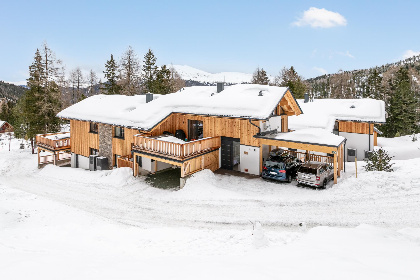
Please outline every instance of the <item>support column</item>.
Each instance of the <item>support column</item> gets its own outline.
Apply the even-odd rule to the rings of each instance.
[[[137,162],[136,161],[137,158],[135,154],[133,154],[133,176],[136,177],[138,173],[136,173]]]
[[[337,153],[334,153],[334,161],[333,159],[334,167],[334,184],[337,184]]]
[[[337,156],[338,172],[338,177],[341,177],[341,147],[342,146],[338,147],[337,151],[338,157]]]
[[[260,161],[259,170],[259,174],[263,173],[262,172],[263,164],[263,145],[260,145],[260,150],[259,148],[260,154]]]
[[[38,153],[37,151],[38,161],[38,169],[40,166],[40,151],[39,146],[37,149]]]

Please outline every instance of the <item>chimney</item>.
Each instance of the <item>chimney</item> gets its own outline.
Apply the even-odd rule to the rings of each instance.
[[[148,103],[153,100],[153,94],[149,93],[146,93],[146,103]]]
[[[306,93],[304,95],[304,103],[308,103],[309,101],[309,95],[310,94]]]
[[[217,93],[219,93],[224,90],[224,83],[222,82],[217,82]]]

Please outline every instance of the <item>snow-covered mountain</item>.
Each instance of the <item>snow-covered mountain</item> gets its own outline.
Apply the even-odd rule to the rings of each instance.
[[[185,65],[172,65],[175,70],[181,75],[182,79],[187,80],[196,81],[202,83],[209,83],[224,82],[232,84],[243,83],[250,83],[252,78],[252,74],[247,73],[233,72],[210,73]]]

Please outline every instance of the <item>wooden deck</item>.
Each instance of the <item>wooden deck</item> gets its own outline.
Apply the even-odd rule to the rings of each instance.
[[[40,134],[36,136],[36,145],[39,147],[44,148],[48,150],[53,151],[70,150],[71,146],[70,141],[70,133],[68,132],[61,132],[63,133],[58,133]]]
[[[134,143],[133,150],[140,152],[144,152],[148,154],[157,156],[165,158],[170,160],[181,161],[186,161],[192,158],[212,151],[220,148],[221,144],[221,137],[211,137],[183,143],[178,143],[170,142],[156,138],[139,135],[134,136]]]

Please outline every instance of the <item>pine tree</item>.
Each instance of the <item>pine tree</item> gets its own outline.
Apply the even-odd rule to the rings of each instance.
[[[252,80],[251,81],[252,84],[256,84],[267,85],[269,84],[269,79],[265,70],[262,67],[261,69],[258,67],[253,74]]]
[[[286,87],[288,87],[293,94],[296,98],[304,98],[304,94],[308,91],[308,87],[306,83],[304,82],[302,77],[298,75],[293,66],[291,66],[290,69],[284,68],[281,71],[279,75],[275,77],[275,84],[279,86]]]
[[[18,105],[15,111],[21,115],[16,120],[16,126],[19,134],[25,134],[25,139],[31,139],[32,147],[32,152],[34,152],[33,140],[36,134],[42,133],[55,132],[59,130],[61,122],[56,116],[61,108],[61,103],[58,86],[55,82],[51,72],[47,73],[54,66],[54,62],[49,56],[44,53],[42,56],[38,49],[35,54],[34,61],[29,68],[29,78],[27,83],[28,89]]]
[[[98,79],[96,73],[91,69],[89,73],[88,81],[89,85],[88,92],[88,96],[92,96],[97,94],[97,90],[96,86],[98,83]]]
[[[157,69],[156,62],[156,58],[153,53],[153,52],[150,48],[146,54],[145,53],[142,70],[143,78],[143,84],[144,92],[153,92],[153,87],[156,79]]]
[[[366,97],[381,100],[386,101],[385,95],[385,91],[382,85],[382,81],[383,79],[376,68],[372,69],[370,69],[368,79],[367,77],[366,91],[363,97]]]
[[[124,54],[121,60],[120,65],[121,74],[120,72],[121,79],[120,81],[121,89],[121,94],[133,96],[131,95],[140,94],[140,63],[133,49],[129,46],[127,50]]]
[[[151,92],[158,94],[167,94],[173,92],[173,86],[171,77],[172,75],[171,71],[165,66],[167,65],[163,65],[160,69],[156,70],[156,77],[153,82]]]
[[[418,102],[414,92],[411,88],[411,82],[410,77],[406,68],[401,68],[396,72],[395,79],[390,82],[391,98],[390,96],[389,104],[387,108],[388,116],[386,123],[382,128],[383,131],[386,137],[393,137],[398,133],[401,135],[409,135],[418,131],[418,112],[417,114]]]
[[[372,152],[367,160],[367,162],[365,166],[365,170],[368,171],[382,171],[391,172],[393,171],[392,167],[393,163],[390,163],[390,162],[392,158],[386,151],[381,148],[380,149]]]
[[[117,74],[118,70],[118,67],[114,59],[112,54],[111,53],[111,58],[107,62],[106,61],[104,74],[106,79],[107,79],[105,83],[103,83],[103,90],[105,94],[110,94],[108,95],[115,94],[120,94],[121,88],[121,87],[118,83],[119,78]]]

